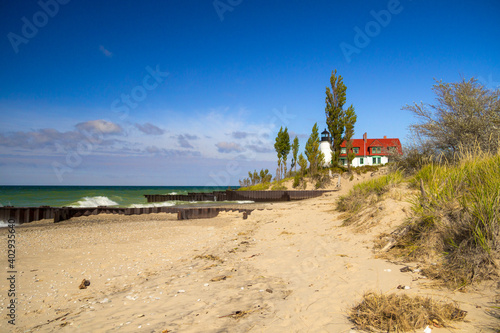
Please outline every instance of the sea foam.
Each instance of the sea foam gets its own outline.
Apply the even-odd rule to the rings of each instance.
[[[104,196],[96,196],[94,197],[85,197],[81,200],[75,203],[70,205],[70,207],[87,207],[108,206],[116,206],[119,204]]]
[[[167,207],[174,206],[175,204],[174,202],[168,201],[166,202],[151,203],[143,204],[132,204],[128,207],[131,208],[141,208],[158,207]]]
[[[0,220],[0,228],[8,227],[8,222],[3,220]],[[20,224],[15,224],[15,226],[17,226]]]

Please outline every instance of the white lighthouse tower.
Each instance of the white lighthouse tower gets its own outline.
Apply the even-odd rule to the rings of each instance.
[[[320,150],[324,156],[324,161],[323,165],[326,166],[330,165],[332,160],[332,152],[331,148],[332,140],[330,136],[330,134],[326,129],[321,133]]]

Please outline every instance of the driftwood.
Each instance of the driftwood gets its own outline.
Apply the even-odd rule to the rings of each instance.
[[[341,175],[338,173],[334,173],[333,175],[330,169],[329,171],[329,177],[331,178],[338,177],[338,181],[336,185],[336,188],[339,189],[341,188]]]
[[[391,233],[391,237],[389,241],[379,252],[386,252],[396,245],[397,242],[411,230],[411,229],[410,225],[408,225],[403,228],[398,230],[396,230]]]

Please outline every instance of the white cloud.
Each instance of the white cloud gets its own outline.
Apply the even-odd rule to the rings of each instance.
[[[243,152],[245,149],[238,144],[234,142],[220,142],[215,145],[220,153]]]
[[[162,129],[150,123],[146,123],[143,125],[136,123],[135,126],[138,129],[143,133],[149,135],[161,135],[165,133],[165,130]]]
[[[81,158],[79,164],[71,167],[71,175],[99,173],[103,161],[114,164],[118,157],[124,161],[146,159],[152,163],[175,160],[174,165],[191,165],[195,160],[203,170],[199,176],[210,177],[211,172],[215,174],[221,170],[208,168],[208,160],[217,165],[226,165],[227,161],[236,161],[243,169],[266,163],[274,163],[275,158],[273,151],[274,139],[270,139],[274,132],[273,123],[258,123],[236,112],[232,113],[227,110],[211,111],[207,113],[200,113],[187,117],[171,113],[157,112],[166,115],[164,119],[160,117],[153,122],[127,123],[118,123],[101,119],[65,124],[66,131],[61,131],[61,128],[49,128],[11,132],[3,131],[0,135],[0,145],[4,154],[9,154],[13,157],[3,167],[15,171],[14,162],[36,156],[45,156],[65,166],[68,160],[74,164],[75,156]],[[159,136],[167,132],[172,135]],[[237,156],[244,154],[244,159]]]
[[[247,151],[246,147],[249,145],[258,145],[258,147],[252,146],[253,159],[269,161],[274,160],[274,155],[272,152],[274,145],[274,138],[270,139],[276,127],[274,123],[256,122],[252,117],[252,113],[245,110],[241,111],[233,111],[227,108],[219,108],[215,110],[213,108],[206,113],[199,112],[195,115],[187,118],[179,115],[173,112],[169,112],[169,118],[164,120],[168,125],[168,129],[174,129],[178,133],[175,138],[179,135],[183,134],[186,139],[190,139],[183,133],[195,133],[198,138],[204,138],[195,142],[189,140],[189,143],[202,153],[204,158],[227,158],[228,152],[240,152]]]
[[[274,152],[273,148],[272,148],[267,145],[263,145],[252,144],[245,146],[256,153],[270,153]]]
[[[119,125],[112,122],[100,119],[101,120],[94,120],[80,123],[76,125],[77,130],[101,134],[123,134],[123,128]]]
[[[119,125],[102,120],[94,120],[80,123],[75,126],[76,130],[71,131],[61,132],[56,129],[48,128],[30,131],[19,131],[4,134],[0,132],[0,146],[8,147],[16,149],[20,149],[35,150],[48,148],[53,151],[61,150],[63,147],[74,148],[78,146],[89,142],[93,144],[98,142],[98,146],[111,146],[121,141],[111,138],[105,139],[102,137],[117,134],[123,134],[123,130]]]

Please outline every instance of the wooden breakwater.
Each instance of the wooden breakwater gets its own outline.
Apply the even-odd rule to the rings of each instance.
[[[52,207],[48,206],[32,207],[21,207],[5,206],[0,208],[0,220],[7,222],[12,219],[16,223],[22,224],[45,219],[52,219],[56,222],[67,220],[73,217],[88,216],[102,214],[135,215],[157,213],[172,213],[177,214],[177,220],[208,218],[216,217],[221,212],[226,212],[233,211],[243,213],[243,220],[249,216],[254,209],[234,208],[206,207],[198,208],[155,207],[131,208],[109,207],[105,206],[91,207]]]
[[[332,191],[328,190],[321,190],[273,191],[237,191],[227,190],[225,191],[219,191],[208,193],[190,193],[183,195],[144,195],[149,203],[171,201],[243,201],[266,202],[276,202],[283,201],[300,200],[312,198],[320,196],[325,193]]]
[[[103,214],[133,215],[157,213],[172,213],[177,214],[178,220],[205,218],[211,218],[217,216],[219,212],[236,211],[242,213],[245,220],[251,213],[254,209],[236,208],[210,207],[194,208],[160,207],[127,208],[102,206],[94,207],[52,207],[48,206],[32,207],[22,207],[4,206],[0,208],[0,221],[8,222],[11,219],[20,224],[27,223],[44,219],[53,219],[55,223],[75,217]],[[209,193],[189,193],[185,195],[145,195],[149,203],[171,201],[177,200],[182,201],[240,201],[271,202],[300,200],[317,197],[329,191],[322,190],[304,191],[234,191],[229,190]]]

